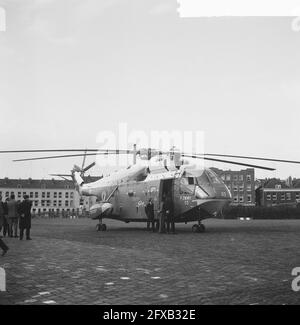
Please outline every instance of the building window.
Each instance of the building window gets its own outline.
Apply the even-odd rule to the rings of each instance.
[[[267,196],[267,200],[271,200],[271,194],[267,194],[266,198]]]
[[[54,192],[54,198],[57,198],[57,192]]]
[[[238,186],[234,186],[233,189],[234,192],[237,192],[238,190]]]
[[[47,200],[47,206],[49,207],[51,205],[51,201],[49,200]]]
[[[5,197],[9,197],[9,192],[6,192],[5,195]]]
[[[55,206],[56,208],[57,204],[57,200],[54,200],[53,202],[53,206]]]
[[[282,193],[281,196],[281,200],[284,201],[285,199],[285,193]]]
[[[239,191],[242,192],[244,191],[244,186],[239,186]]]
[[[50,192],[47,192],[47,198],[50,198]]]
[[[45,198],[45,192],[42,192],[42,198]]]
[[[287,200],[291,200],[291,193],[286,193],[286,198]]]
[[[69,206],[69,201],[67,199],[65,202],[65,206]]]
[[[35,199],[34,205],[37,206],[38,206],[38,202],[40,201],[36,200]]]
[[[21,192],[18,192],[18,198],[21,198],[22,194],[21,196]]]
[[[234,181],[238,181],[238,175],[234,175]]]
[[[58,206],[61,207],[62,203],[62,201],[60,199],[58,202]]]
[[[244,202],[244,197],[242,196],[239,197],[239,202],[242,203]]]
[[[74,196],[74,192],[71,192],[70,195],[71,200]]]
[[[238,202],[238,196],[234,196],[234,202]]]
[[[30,192],[30,198],[33,198],[33,192]]]
[[[296,193],[296,200],[299,200],[300,198],[300,193]]]
[[[35,198],[38,198],[38,192],[35,192]]]
[[[65,198],[69,198],[69,193],[67,192],[65,192]]]
[[[277,193],[276,193],[272,195],[273,200],[277,200]]]
[[[251,175],[247,175],[247,182],[251,182],[252,180],[252,179]]]
[[[250,184],[248,185],[247,186],[247,191],[251,191],[252,189]]]
[[[59,198],[62,198],[62,192],[57,193],[59,194]]]
[[[41,206],[45,206],[45,200],[41,200]]]
[[[239,175],[239,180],[241,181],[245,180],[244,179],[243,175]]]
[[[252,195],[247,195],[247,202],[250,203],[252,202]]]

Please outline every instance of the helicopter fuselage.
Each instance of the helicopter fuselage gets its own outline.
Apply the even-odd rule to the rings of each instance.
[[[154,204],[154,212],[156,216],[160,210],[160,205],[164,196],[170,195],[174,203],[174,218],[175,222],[180,222],[199,221],[207,218],[218,217],[224,206],[228,204],[231,200],[231,195],[227,187],[217,175],[209,169],[199,170],[178,170],[149,173],[146,167],[135,165],[125,170],[120,171],[92,183],[84,184],[79,187],[79,190],[82,195],[93,196],[97,196],[97,203],[91,207],[90,212],[91,218],[96,219],[108,218],[120,220],[127,222],[133,221],[137,222],[142,221],[147,221],[147,216],[145,212],[145,207],[151,197]]]

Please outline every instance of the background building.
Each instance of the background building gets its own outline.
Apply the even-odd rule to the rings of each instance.
[[[289,178],[289,179],[285,181],[278,179],[271,179],[261,180],[261,186],[257,189],[256,193],[257,197],[257,205],[262,206],[269,207],[273,206],[286,205],[297,206],[300,202],[300,179],[293,179]]]
[[[13,179],[5,178],[0,180],[0,192],[3,201],[12,194],[14,194],[16,199],[22,201],[24,195],[28,195],[30,199],[33,203],[32,208],[32,213],[37,214],[67,214],[80,214],[84,211],[88,211],[90,206],[96,201],[96,197],[80,197],[79,193],[76,190],[73,182],[67,180],[45,179]],[[88,177],[88,182],[95,180],[94,178]]]
[[[256,202],[255,186],[255,170],[251,168],[243,170],[238,171],[226,170],[222,170],[214,167],[210,168],[217,173],[222,179],[230,191],[232,195],[232,205],[255,206]]]

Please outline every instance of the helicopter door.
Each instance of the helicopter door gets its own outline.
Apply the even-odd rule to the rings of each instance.
[[[173,179],[168,179],[166,180],[162,180],[161,188],[160,201],[161,202],[163,197],[165,197],[169,195],[171,195],[172,200],[174,199],[173,194]]]

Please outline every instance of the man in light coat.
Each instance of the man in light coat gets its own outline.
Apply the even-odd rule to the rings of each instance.
[[[15,199],[15,195],[13,193],[10,197],[10,200],[7,202],[8,216],[9,231],[10,237],[13,237],[18,238],[18,221],[19,217],[18,210],[18,203]]]

